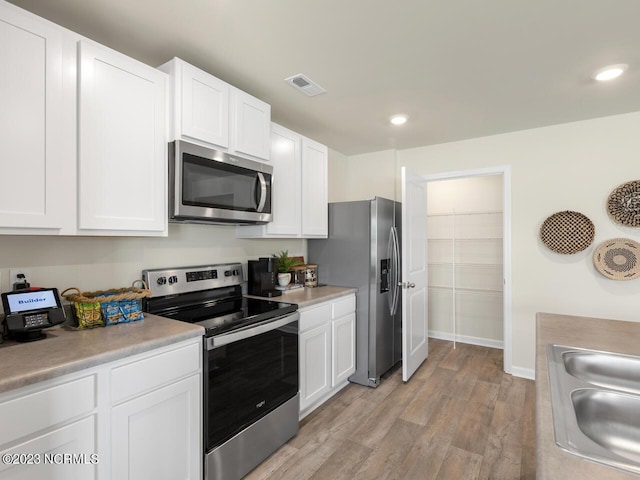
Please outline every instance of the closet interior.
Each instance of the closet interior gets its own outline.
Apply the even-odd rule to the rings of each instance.
[[[429,311],[429,336],[437,338],[498,348],[504,348],[503,334],[503,181],[501,174],[432,181],[427,183],[427,232]]]

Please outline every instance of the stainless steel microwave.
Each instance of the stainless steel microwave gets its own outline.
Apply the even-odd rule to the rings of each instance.
[[[176,222],[222,224],[257,224],[266,223],[272,220],[272,207],[271,196],[273,176],[273,166],[239,157],[183,141],[174,141],[169,144],[169,221]]]

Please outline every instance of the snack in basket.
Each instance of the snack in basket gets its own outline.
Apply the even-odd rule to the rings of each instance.
[[[118,324],[140,320],[144,318],[141,305],[141,299],[152,295],[143,280],[135,280],[131,287],[117,289],[83,293],[76,287],[67,288],[61,295],[71,302],[74,326],[79,329]],[[134,287],[139,281],[144,288]]]

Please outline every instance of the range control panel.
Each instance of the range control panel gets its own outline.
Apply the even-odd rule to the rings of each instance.
[[[243,284],[243,275],[242,264],[236,263],[207,266],[186,267],[167,269],[155,269],[143,270],[142,277],[152,292],[153,296],[161,296],[177,294]]]

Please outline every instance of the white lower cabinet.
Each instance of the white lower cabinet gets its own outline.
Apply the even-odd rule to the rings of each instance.
[[[104,479],[123,480],[201,480],[202,476],[202,338],[198,337],[95,367],[0,394],[0,479],[29,480]]]
[[[347,380],[349,376],[355,372],[355,312],[335,320],[332,320],[332,388]]]
[[[301,411],[326,395],[332,387],[331,380],[331,326],[328,321],[326,325],[322,325],[300,334],[300,388],[301,394],[300,407]]]
[[[302,418],[319,406],[349,383],[347,378],[355,372],[355,293],[349,295],[308,307],[300,309],[300,410]]]
[[[201,461],[199,436],[200,402],[200,375],[193,375],[188,378],[134,399],[113,408],[112,419],[112,450],[113,458],[111,479],[199,479]]]
[[[0,478],[7,480],[22,480],[26,479],[49,480],[85,479],[90,480],[95,478],[100,458],[96,452],[96,418],[94,414],[90,416],[36,436],[2,452],[2,461],[0,465]],[[70,453],[76,456],[67,457]]]

